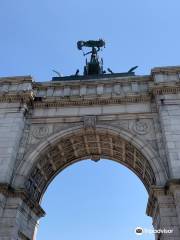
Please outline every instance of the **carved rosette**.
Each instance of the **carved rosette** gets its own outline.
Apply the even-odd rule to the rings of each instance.
[[[33,128],[32,134],[34,137],[39,139],[47,137],[49,133],[49,128],[46,126],[37,126]]]
[[[137,133],[137,134],[144,135],[148,133],[149,133],[150,129],[150,123],[146,121],[148,120],[143,119],[139,120],[139,119],[135,121],[133,125],[133,131]]]

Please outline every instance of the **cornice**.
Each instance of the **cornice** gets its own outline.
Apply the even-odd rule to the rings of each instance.
[[[23,92],[24,91],[20,92],[13,92],[0,94],[0,102],[20,102],[27,103],[33,100],[34,99],[34,95],[33,91],[27,91]]]
[[[113,78],[113,75],[112,78],[104,79],[97,79],[79,80],[75,80],[61,81],[57,81],[39,82],[33,82],[33,89],[44,90],[50,88],[58,88],[56,89],[63,87],[77,86],[82,85],[80,86],[88,85],[86,86],[108,85],[110,84],[111,85],[120,83],[125,85],[131,83],[135,82],[139,82],[143,83],[146,82],[153,81],[151,76],[149,75],[144,75],[146,76],[141,76],[125,77]]]
[[[180,86],[179,84],[175,85],[170,85],[158,84],[160,85],[155,85],[151,88],[153,93],[153,94],[157,95],[170,94],[175,94],[180,92]]]
[[[4,77],[0,77],[0,84],[7,84],[5,83],[12,84],[26,83],[28,83],[26,82],[31,83],[33,80],[32,76],[28,75],[24,76],[18,76]]]
[[[29,194],[23,189],[15,189],[10,186],[7,184],[0,184],[0,193],[1,193],[7,197],[18,198],[22,199],[35,214],[40,217],[43,217],[45,214],[44,210],[41,207],[38,202],[36,202],[30,198]]]
[[[98,97],[89,99],[83,98],[67,98],[69,97],[51,99],[51,100],[46,99],[41,101],[34,101],[33,103],[33,107],[37,108],[41,108],[50,107],[50,108],[66,106],[82,106],[101,105],[113,104],[130,103],[134,103],[147,102],[151,100],[151,95],[149,94],[145,94],[141,95],[132,95],[121,97],[102,98]]]
[[[179,74],[180,72],[180,66],[168,66],[164,67],[156,67],[151,70],[151,74],[153,75],[154,74],[158,74],[162,73],[167,74]]]

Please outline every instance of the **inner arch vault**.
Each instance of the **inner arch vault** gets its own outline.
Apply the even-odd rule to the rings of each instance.
[[[156,176],[157,170],[153,162],[153,158],[149,159],[143,154],[142,149],[145,149],[145,145],[140,149],[133,144],[132,140],[127,141],[126,139],[122,137],[115,131],[105,129],[101,127],[97,128],[94,130],[85,130],[80,128],[70,132],[61,137],[56,137],[53,142],[47,141],[47,145],[45,149],[38,154],[36,161],[34,161],[26,176],[25,185],[26,190],[36,202],[40,200],[48,185],[56,175],[66,167],[78,161],[85,159],[91,159],[97,162],[100,158],[104,158],[116,161],[124,165],[133,171],[141,180],[149,193],[150,186],[155,185],[159,176]]]

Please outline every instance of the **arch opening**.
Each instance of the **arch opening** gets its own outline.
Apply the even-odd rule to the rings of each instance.
[[[120,234],[121,237],[128,237],[127,236],[135,237],[134,229],[139,224],[148,227],[152,227],[152,221],[150,217],[146,216],[144,212],[145,210],[148,195],[141,181],[126,167],[119,164],[108,159],[102,159],[98,163],[94,163],[90,160],[86,160],[73,164],[67,168],[52,181],[43,198],[42,204],[47,214],[47,218],[41,220],[37,233],[37,240],[44,237],[48,239],[47,234],[53,232],[55,239],[57,234],[59,238],[63,237],[69,239],[73,235],[83,239],[88,232],[88,239],[104,237],[106,239],[111,238],[118,239]],[[67,230],[70,227],[72,231],[70,234]],[[84,235],[82,232],[82,225],[84,230],[86,228]],[[58,215],[58,219],[56,222],[55,220]]]
[[[148,192],[151,185],[156,185],[156,177],[152,167],[147,159],[139,149],[130,142],[119,136],[119,134],[106,131],[107,132],[96,129],[96,131],[91,132],[79,131],[68,134],[62,137],[52,144],[51,144],[39,155],[37,160],[31,169],[25,182],[25,189],[35,201],[40,201],[46,189],[55,176],[61,171],[68,166],[72,164],[81,160],[87,159],[91,159],[97,162],[100,158],[105,159],[109,159],[118,162],[127,167],[135,173],[141,180],[145,186]]]

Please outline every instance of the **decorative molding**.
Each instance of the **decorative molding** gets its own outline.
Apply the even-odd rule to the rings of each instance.
[[[17,92],[11,93],[13,92],[9,93],[5,93],[1,94],[0,92],[0,102],[6,102],[10,103],[13,102],[28,103],[33,101],[34,97],[34,93],[31,91],[27,91],[20,93],[19,91],[17,95]]]
[[[73,81],[75,80],[63,81],[57,81],[39,82],[34,82],[32,83],[34,91],[35,90],[46,90],[50,88],[54,88],[58,89],[64,87],[65,85],[69,87],[76,87],[81,85],[86,86],[96,86],[100,84],[107,85],[105,84],[109,85],[111,81],[111,85],[118,84],[124,84],[137,82],[138,83],[148,83],[153,81],[151,75],[144,75],[142,76],[123,77],[116,77],[112,76],[112,78],[102,79],[99,78],[95,79],[90,79],[82,81],[83,80],[79,80]]]
[[[142,95],[130,95],[122,97],[114,97],[108,98],[110,97],[98,98],[98,97],[90,99],[81,98],[77,97],[75,100],[73,97],[65,98],[64,99],[59,97],[60,98],[56,97],[54,101],[48,101],[48,98],[45,99],[47,100],[41,101],[33,102],[33,107],[36,108],[52,108],[68,106],[85,106],[100,105],[115,104],[130,103],[134,103],[149,102],[151,99],[151,95],[149,94],[146,94]]]
[[[175,94],[180,92],[180,86],[176,85],[176,86],[159,85],[161,86],[154,86],[152,89],[153,93],[156,95],[172,94]]]
[[[133,145],[116,134],[112,134],[105,132],[98,131],[96,128],[96,116],[86,116],[84,122],[84,126],[87,131],[81,131],[76,134],[69,134],[63,137],[57,142],[40,155],[35,166],[31,170],[25,183],[24,182],[24,187],[31,197],[33,199],[38,203],[44,191],[51,180],[56,174],[67,166],[76,161],[83,159],[91,159],[94,161],[98,161],[101,157],[106,158],[113,159],[125,165],[129,168],[133,170],[140,178],[144,184],[148,192],[151,185],[156,183],[156,178],[153,170],[145,156]]]
[[[162,196],[166,195],[166,190],[164,186],[161,186],[151,185],[149,193],[149,196],[146,210],[146,214],[149,216],[153,217],[154,213],[157,209],[157,197],[161,195]]]
[[[25,82],[32,83],[33,79],[32,76],[28,75],[26,76],[18,76],[4,77],[0,77],[0,84],[5,84],[7,83],[14,84],[27,83]]]
[[[25,189],[15,189],[10,186],[11,185],[5,184],[0,184],[0,193],[1,193],[7,197],[20,198],[24,201],[27,205],[37,216],[42,217],[46,214],[45,213],[43,209],[41,207],[38,202],[33,200],[30,196]]]
[[[149,133],[150,129],[150,123],[149,125],[146,119],[138,119],[136,120],[135,121],[133,125],[133,131],[137,133],[137,134],[144,135],[148,133]]]

